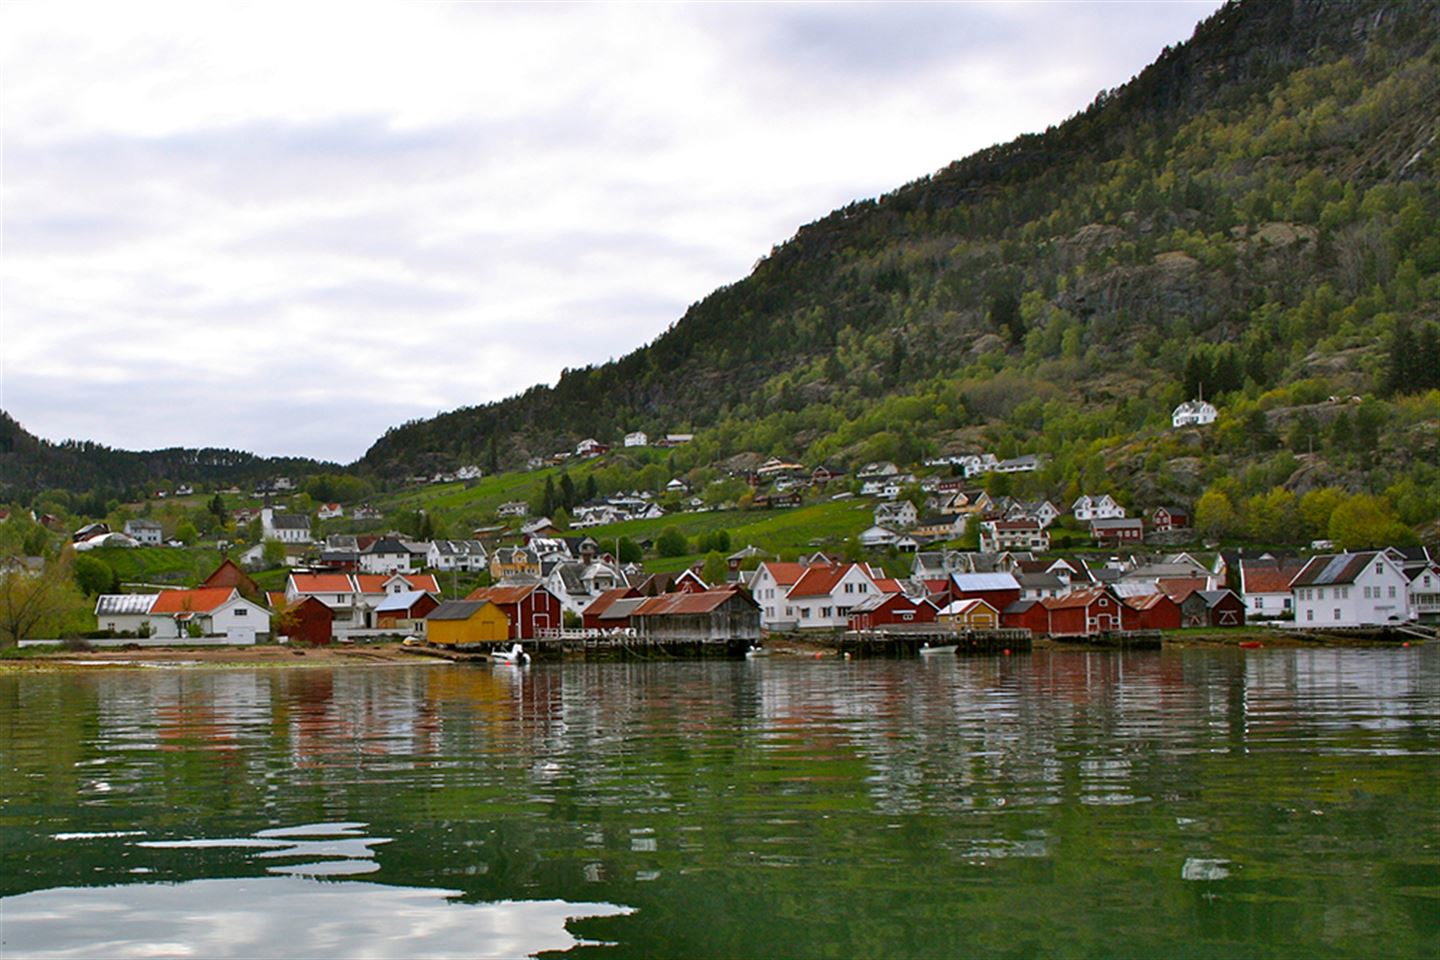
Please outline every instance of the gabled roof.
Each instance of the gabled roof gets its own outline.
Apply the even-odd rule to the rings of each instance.
[[[1233,591],[1226,589],[1212,590],[1196,591],[1196,595],[1200,597],[1208,607],[1213,607],[1220,602],[1224,600],[1227,596],[1234,597]]]
[[[971,598],[952,601],[938,612],[943,616],[957,616],[972,612],[978,607],[983,606],[998,614],[1000,611],[996,609],[994,605],[981,598]]]
[[[763,562],[759,569],[768,570],[771,577],[781,586],[793,586],[803,577],[808,568],[804,564],[792,562],[772,562]]]
[[[1125,600],[1128,605],[1137,610],[1147,610],[1163,603],[1177,604],[1179,599],[1161,592],[1157,592],[1130,597]]]
[[[736,597],[753,606],[757,605],[745,593],[733,590],[709,590],[684,593],[674,593],[648,598],[638,605],[631,615],[636,617],[696,614],[712,612]]]
[[[289,576],[296,592],[304,594],[329,593],[354,593],[355,587],[347,574],[306,574],[294,573]]]
[[[1322,555],[1311,558],[1294,578],[1290,587],[1324,586],[1334,584],[1352,584],[1370,562],[1383,555],[1374,551],[1354,554]],[[1394,561],[1386,557],[1387,561],[1393,565]]]
[[[829,596],[837,584],[853,569],[859,569],[864,572],[857,564],[849,563],[835,566],[819,566],[809,568],[787,593],[787,598],[792,599],[811,597]]]
[[[488,604],[488,601],[458,600],[450,600],[442,603],[433,610],[424,618],[428,621],[434,620],[441,621],[461,621],[470,619],[476,613]]]
[[[634,588],[626,586],[604,591],[586,607],[585,614],[589,616],[602,616],[617,601],[628,598],[633,598],[638,595]]]
[[[392,611],[409,611],[420,599],[429,595],[426,591],[416,590],[386,596],[375,608],[376,613]]]
[[[133,615],[149,613],[157,596],[153,594],[103,594],[98,597],[94,611],[97,616]]]
[[[1105,597],[1119,602],[1119,598],[1112,591],[1105,588],[1091,588],[1072,592],[1066,596],[1055,598],[1046,598],[1040,601],[1047,609],[1085,608],[1098,599]]]
[[[1193,593],[1204,591],[1208,586],[1208,581],[1204,578],[1169,578],[1156,581],[1158,588],[1177,602],[1181,602]]]
[[[238,593],[234,588],[200,588],[191,590],[173,590],[163,591],[156,596],[155,601],[150,610],[151,614],[207,613],[221,606]]]
[[[271,518],[271,527],[275,529],[303,529],[308,530],[310,526],[310,519],[308,515],[302,514],[274,513]]]
[[[955,588],[959,590],[976,591],[1020,590],[1020,584],[1011,573],[952,573],[950,579]]]
[[[525,600],[532,594],[543,589],[539,583],[503,585],[478,588],[470,593],[465,599],[472,601],[486,600],[501,606],[517,604]]]

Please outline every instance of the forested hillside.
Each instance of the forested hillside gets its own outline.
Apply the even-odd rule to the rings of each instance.
[[[103,516],[108,499],[139,499],[151,493],[156,483],[181,481],[189,483],[249,484],[279,475],[306,475],[336,466],[302,458],[264,458],[236,450],[174,448],[140,452],[117,450],[97,443],[74,441],[54,443],[33,436],[4,411],[0,411],[0,503],[16,499],[24,500],[45,489],[55,488],[86,494],[92,502],[91,508],[77,511],[90,516]]]
[[[1415,523],[1440,499],[1435,469],[1440,288],[1440,143],[1440,5],[1433,1],[1336,3],[1315,0],[1261,0],[1228,5],[1134,79],[1057,128],[981,152],[876,200],[857,202],[805,227],[769,253],[746,279],[710,293],[650,345],[607,365],[567,371],[555,386],[391,430],[358,466],[386,477],[495,458],[503,468],[568,447],[587,435],[615,441],[624,430],[695,430],[698,440],[675,456],[677,470],[750,451],[845,463],[980,449],[1049,454],[1051,466],[1038,483],[1055,496],[1092,483],[1118,484],[1140,500],[1194,497],[1226,477],[1241,497],[1281,484],[1300,490],[1328,484],[1392,492]],[[1201,392],[1222,409],[1221,422],[1201,435],[1166,430],[1172,406]]]

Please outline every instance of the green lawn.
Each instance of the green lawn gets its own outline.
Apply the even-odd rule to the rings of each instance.
[[[115,570],[122,582],[129,584],[152,584],[172,586],[193,586],[214,571],[221,561],[221,555],[216,549],[198,547],[188,548],[148,547],[130,548],[109,547],[92,550],[88,555],[103,561]]]

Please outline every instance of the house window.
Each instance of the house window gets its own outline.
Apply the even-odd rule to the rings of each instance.
[[[1307,621],[1313,621],[1314,617],[1314,609],[1307,609],[1306,613],[1306,617]]]
[[[1336,621],[1340,620],[1340,612],[1339,608],[1334,608],[1332,612],[1332,619]]]
[[[1391,600],[1396,598],[1396,587],[1392,585],[1388,587],[1388,596]]]
[[[241,616],[248,616],[248,610],[244,608],[236,608],[233,612],[234,616],[240,617]]]
[[[800,608],[800,615],[801,619],[810,619],[810,608],[806,607],[804,608]]]
[[[820,610],[820,616],[823,618],[828,618],[832,616],[833,612],[833,608],[829,607],[822,607]]]
[[[1375,572],[1378,574],[1383,574],[1383,564],[1377,562],[1375,566]]]
[[[1316,592],[1315,590],[1316,599],[1323,600],[1324,598],[1324,592],[1323,588],[1317,588]]]

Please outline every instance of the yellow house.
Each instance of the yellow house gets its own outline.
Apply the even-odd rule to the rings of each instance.
[[[455,646],[503,642],[509,640],[510,626],[508,617],[494,604],[488,601],[446,601],[432,611],[425,619],[427,640],[436,645]]]
[[[531,551],[522,547],[501,547],[492,552],[490,562],[490,571],[493,581],[498,582],[515,577],[526,576],[540,577],[541,567],[538,557]]]
[[[954,601],[941,610],[937,617],[940,621],[953,625],[956,629],[985,630],[993,630],[999,627],[999,613],[996,608],[983,599],[975,598]]]

